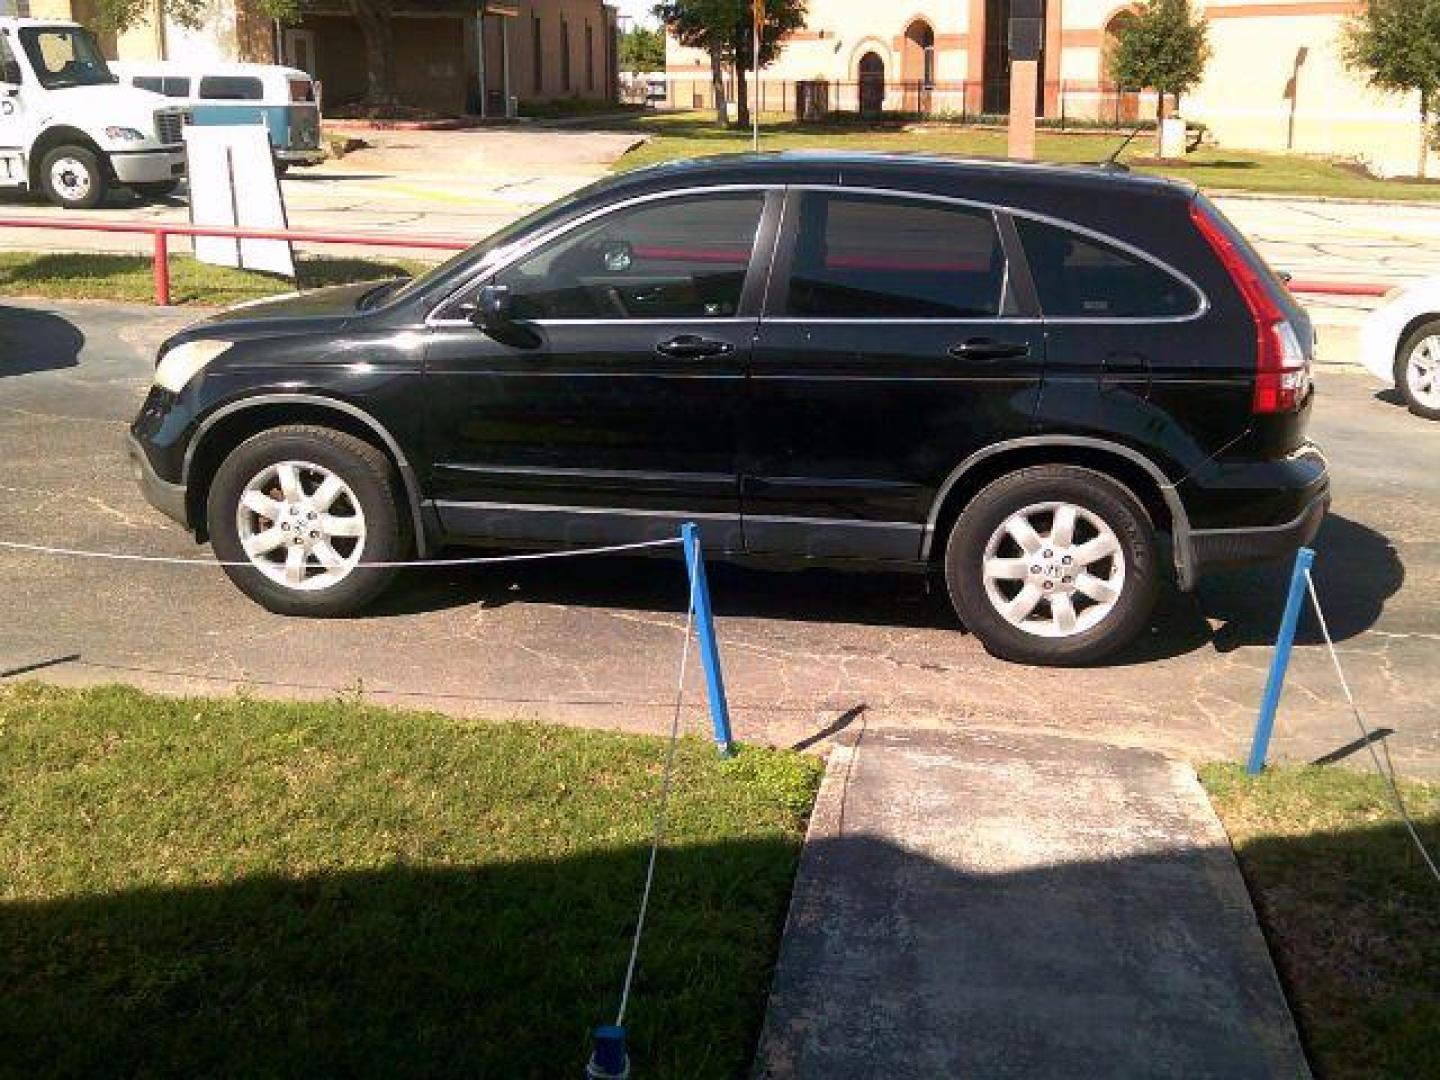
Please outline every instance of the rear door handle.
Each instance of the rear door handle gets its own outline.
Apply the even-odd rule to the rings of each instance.
[[[1030,353],[1029,343],[1019,342],[1006,342],[989,339],[971,339],[953,346],[948,351],[950,356],[960,359],[972,359],[989,360],[1027,357]]]
[[[656,345],[656,352],[667,357],[683,359],[700,359],[727,355],[735,352],[735,346],[727,342],[703,338],[696,335],[681,335]]]

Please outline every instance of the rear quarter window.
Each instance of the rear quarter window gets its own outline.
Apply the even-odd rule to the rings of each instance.
[[[200,79],[199,98],[211,100],[261,100],[263,96],[263,88],[260,78],[236,76],[213,76]]]
[[[1030,269],[1043,315],[1048,318],[1178,318],[1196,313],[1201,301],[1194,288],[1167,270],[1131,252],[1065,228],[1030,219],[1016,217],[1015,223]]]

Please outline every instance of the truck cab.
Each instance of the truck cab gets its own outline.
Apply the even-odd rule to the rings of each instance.
[[[66,209],[89,209],[100,205],[109,189],[125,185],[144,198],[170,194],[185,174],[182,132],[188,113],[158,94],[118,82],[90,32],[74,22],[0,17],[0,188],[41,191],[52,204]]]

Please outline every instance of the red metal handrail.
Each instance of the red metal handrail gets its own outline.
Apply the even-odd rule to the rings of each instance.
[[[27,228],[143,234],[153,236],[155,304],[166,307],[171,303],[168,258],[168,237],[172,235],[224,237],[240,239],[264,239],[327,244],[457,251],[472,246],[473,241],[433,236],[397,236],[385,234],[341,234],[312,230],[274,229],[255,229],[221,226],[203,226],[180,223],[121,221],[100,222],[67,218],[0,218],[0,228]],[[1382,297],[1394,288],[1394,284],[1369,282],[1292,280],[1288,285],[1292,292],[1317,295]]]
[[[397,236],[382,234],[341,234],[312,230],[267,229],[154,222],[120,221],[101,222],[66,218],[0,218],[0,228],[32,228],[151,235],[153,239],[154,303],[166,307],[171,303],[168,257],[168,238],[172,235],[287,241],[344,245],[461,251],[475,243],[453,238],[427,236]]]

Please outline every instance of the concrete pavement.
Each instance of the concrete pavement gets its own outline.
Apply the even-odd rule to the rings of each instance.
[[[686,591],[681,568],[667,559],[553,563],[410,573],[364,618],[318,623],[272,616],[244,599],[218,570],[79,563],[0,551],[0,596],[12,617],[0,621],[0,671],[77,653],[81,660],[50,669],[46,678],[83,683],[120,679],[157,690],[225,693],[239,687],[277,696],[325,697],[356,688],[378,701],[655,731],[664,729]],[[1050,732],[1165,750],[1197,760],[1241,757],[1250,735],[1285,589],[1286,567],[1262,567],[1209,578],[1195,596],[1167,596],[1149,635],[1117,663],[1091,670],[1032,669],[996,662],[959,628],[943,597],[915,577],[812,571],[792,574],[716,566],[711,579],[737,730],[742,739],[787,744],[819,740],[864,718],[873,728],[964,730],[972,726]],[[1376,395],[1366,376],[1325,368],[1312,432],[1332,456],[1335,508],[1320,536],[1317,580],[1353,682],[1373,724],[1394,730],[1390,747],[1402,771],[1440,776],[1440,669],[1432,662],[1440,629],[1440,430]],[[194,314],[116,305],[0,302],[0,538],[145,553],[204,554],[143,502],[129,477],[119,441],[149,382],[155,344]],[[1348,743],[1356,732],[1312,623],[1303,625],[1274,746],[1281,759],[1311,760]],[[697,680],[688,717],[704,730]]]
[[[1062,738],[975,731],[963,735],[922,732],[861,733],[833,751],[802,856],[755,1068],[757,1079],[850,1078],[1165,1077],[1277,1080],[1310,1076],[1294,1025],[1226,837],[1191,769],[1149,752],[1114,749]]]

